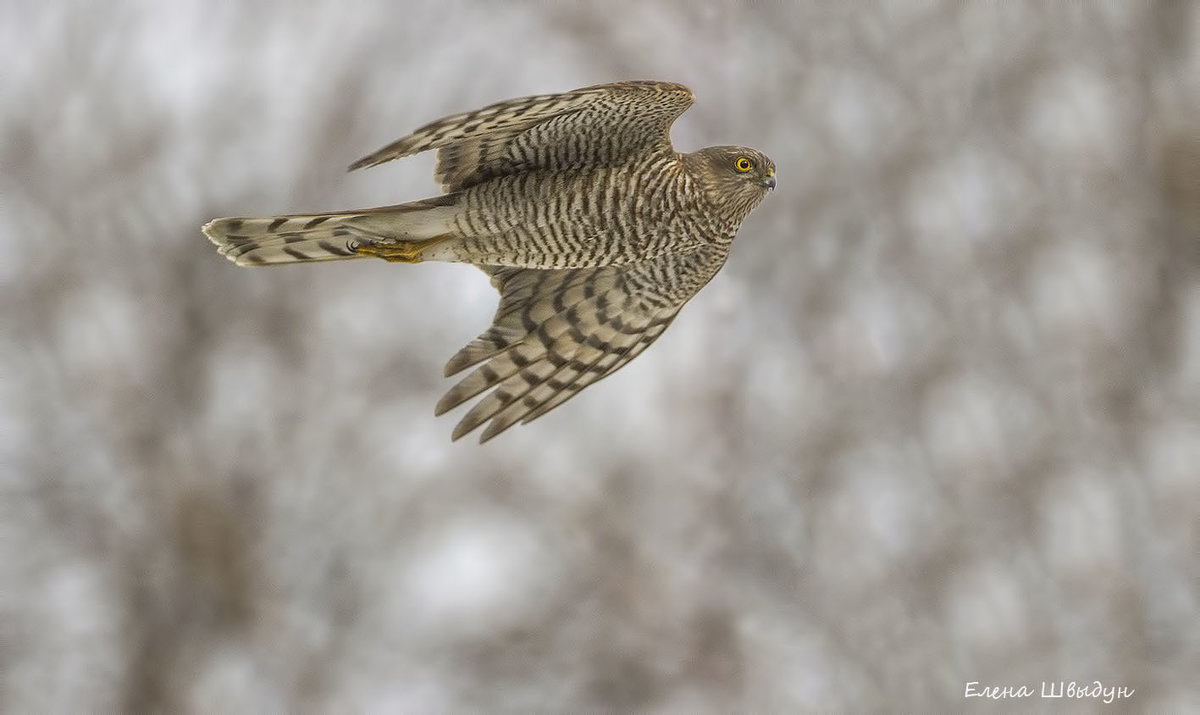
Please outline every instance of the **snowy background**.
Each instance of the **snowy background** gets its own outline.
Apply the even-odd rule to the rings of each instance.
[[[1200,701],[1200,230],[1200,4],[1186,2],[940,3],[675,3],[109,2],[10,0],[0,3],[0,259],[4,325],[0,343],[0,708],[12,712],[826,711],[1059,708],[1064,701],[966,702],[963,686],[1075,681],[1135,688],[1134,710],[1194,710]],[[345,165],[434,118],[508,98],[634,77],[685,82],[698,99],[672,133],[678,149],[736,142],[760,148],[779,164],[779,187],[744,225],[727,267],[647,354],[546,418],[484,445],[448,441],[457,413],[434,419],[444,360],[488,325],[497,300],[484,275],[470,266],[368,262],[240,270],[219,256],[198,230],[211,217],[357,208],[434,196],[431,155],[347,175]]]

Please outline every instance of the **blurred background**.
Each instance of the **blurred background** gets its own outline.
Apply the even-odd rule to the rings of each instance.
[[[4,315],[0,423],[0,708],[13,712],[837,711],[1064,707],[1064,700],[964,701],[965,684],[1029,686],[1057,680],[1133,688],[1132,710],[1186,711],[1200,705],[1200,65],[1198,3],[673,3],[111,2],[7,0],[0,7],[0,271]],[[489,324],[497,296],[473,266],[368,262],[241,270],[216,254],[199,229],[209,218],[377,206],[436,195],[430,155],[347,175],[344,166],[428,121],[511,97],[641,77],[685,82],[698,99],[672,132],[677,149],[738,142],[764,150],[779,166],[779,187],[744,225],[727,266],[644,356],[544,419],[487,443],[448,440],[460,412],[434,419],[445,360]]]

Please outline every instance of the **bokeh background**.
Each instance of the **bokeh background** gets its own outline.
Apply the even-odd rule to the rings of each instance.
[[[964,701],[964,686],[1096,681],[1137,691],[1122,707],[1166,712],[1200,708],[1200,112],[1200,4],[1187,2],[697,3],[89,2],[0,2],[0,277],[3,299],[0,516],[0,707],[11,712],[837,711],[1067,707],[1063,700]],[[456,416],[433,418],[444,360],[488,325],[497,298],[474,267],[367,262],[241,270],[217,255],[198,229],[207,219],[382,205],[434,195],[431,155],[347,175],[345,165],[429,120],[506,98],[637,77],[688,83],[698,100],[672,132],[678,149],[739,142],[768,152],[779,166],[779,187],[744,225],[727,267],[647,354],[546,418],[481,446],[448,440]]]

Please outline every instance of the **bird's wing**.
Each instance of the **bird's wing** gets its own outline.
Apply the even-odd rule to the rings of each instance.
[[[435,411],[438,415],[488,390],[492,390],[464,416],[452,433],[455,440],[490,420],[481,437],[482,443],[518,422],[527,423],[549,412],[589,385],[615,372],[643,351],[669,326],[678,312],[715,270],[695,280],[678,282],[673,288],[659,289],[662,272],[676,270],[675,257],[664,257],[641,263],[594,268],[547,270],[500,267],[486,267],[502,297],[492,326],[450,359],[446,366],[447,377],[479,363],[440,400]]]
[[[351,171],[432,149],[439,150],[435,178],[448,191],[456,191],[494,177],[536,169],[563,169],[620,164],[631,156],[657,149],[670,150],[669,127],[693,102],[693,93],[684,85],[654,81],[629,81],[587,87],[560,94],[540,95],[510,100],[438,120],[350,165]]]

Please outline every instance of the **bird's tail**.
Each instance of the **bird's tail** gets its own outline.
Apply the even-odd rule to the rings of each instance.
[[[203,227],[203,232],[218,248],[220,254],[242,266],[337,260],[376,256],[404,262],[421,261],[420,250],[452,235],[457,196],[449,194],[432,199],[393,206],[335,213],[252,218],[222,218],[213,220]]]

